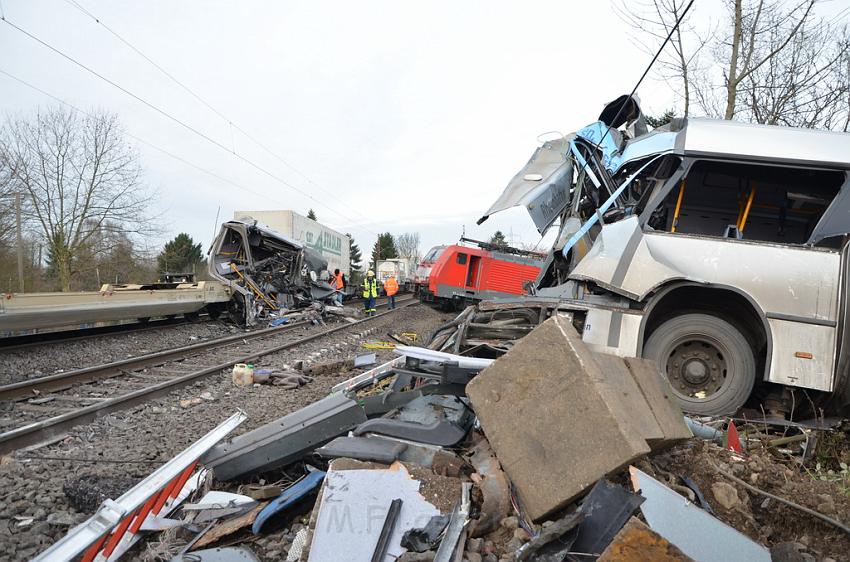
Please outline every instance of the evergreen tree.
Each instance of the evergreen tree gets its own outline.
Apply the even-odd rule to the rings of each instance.
[[[165,272],[180,273],[192,272],[194,267],[196,270],[204,261],[201,248],[201,243],[195,244],[191,236],[185,233],[180,233],[171,241],[166,243],[163,250],[157,258],[158,271],[161,273]]]
[[[356,269],[360,269],[362,265],[362,253],[359,247],[355,242],[351,234],[347,233],[346,234],[349,238],[350,264],[352,270]]]
[[[391,233],[387,232],[379,235],[378,239],[373,247],[372,255],[370,265],[370,269],[375,269],[376,261],[386,259],[397,258],[398,254],[394,239]]]
[[[317,217],[313,209],[311,207],[308,211],[307,216],[307,218],[312,220],[317,221]]]
[[[675,113],[673,109],[667,109],[661,116],[657,117],[645,115],[646,124],[653,129],[660,127],[669,123],[675,118]]]
[[[497,230],[490,239],[489,243],[495,246],[505,248],[503,247],[508,247],[508,244],[504,234],[501,231]]]

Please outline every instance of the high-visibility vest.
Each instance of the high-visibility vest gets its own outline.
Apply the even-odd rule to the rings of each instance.
[[[385,281],[383,286],[387,296],[394,296],[398,291],[399,287],[398,283],[394,277],[391,277]]]
[[[378,295],[377,283],[376,279],[367,277],[364,281],[363,286],[363,298],[367,298],[371,297],[376,299]]]
[[[344,287],[344,285],[342,277],[342,273],[338,273],[340,274],[334,275],[335,287],[338,290],[342,290]]]

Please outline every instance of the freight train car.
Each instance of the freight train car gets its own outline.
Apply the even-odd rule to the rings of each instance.
[[[65,328],[72,329],[132,320],[146,321],[151,318],[181,315],[188,318],[195,318],[200,312],[206,312],[216,318],[226,307],[231,298],[231,289],[218,281],[202,281],[187,283],[160,283],[140,285],[103,285],[100,291],[78,292],[12,293],[0,294],[0,336],[19,335],[41,330]]]
[[[442,252],[430,271],[428,289],[420,291],[420,300],[441,305],[441,307],[458,309],[481,300],[525,294],[525,284],[534,281],[540,272],[545,258],[543,254],[534,253],[508,247],[497,247],[486,243],[462,238],[461,242],[474,243],[479,247],[460,245],[447,246]]]

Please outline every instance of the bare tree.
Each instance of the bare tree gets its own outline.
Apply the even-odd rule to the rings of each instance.
[[[748,119],[759,123],[834,129],[844,129],[847,121],[847,110],[845,101],[848,96],[847,68],[850,51],[850,38],[845,27],[834,29],[822,20],[802,27],[787,45],[782,53],[769,59],[764,65],[753,72],[748,80],[741,84],[739,91],[743,96],[738,112],[744,114]],[[784,39],[778,29],[774,26],[765,41],[768,47],[777,47]]]
[[[690,24],[691,17],[687,16],[674,31],[675,25],[684,12],[689,0],[652,0],[648,2],[625,1],[615,7],[622,20],[640,32],[632,38],[638,46],[648,54],[653,55],[672,31],[670,46],[659,57],[657,71],[659,76],[669,83],[675,82],[674,91],[680,92],[683,105],[682,115],[686,117],[690,111],[692,78],[691,73],[698,64],[700,53],[707,44],[711,35],[710,30],[699,30]]]
[[[126,234],[150,233],[153,227],[146,213],[150,195],[141,182],[141,170],[137,154],[125,141],[115,114],[101,113],[82,114],[58,107],[37,111],[33,118],[9,117],[0,133],[0,154],[10,167],[13,188],[24,192],[28,221],[44,240],[50,264],[63,291],[71,290],[71,280],[80,267],[79,261],[92,238],[97,234],[112,230]]]
[[[420,247],[420,240],[419,233],[404,233],[395,237],[395,243],[398,254],[401,258],[408,259],[417,262],[421,259]]]
[[[714,30],[709,22],[698,29],[689,23],[695,21],[690,11],[677,32],[672,35],[670,51],[659,59],[663,79],[676,78],[681,81],[684,109],[683,114],[693,113],[692,101],[708,116],[725,119],[737,119],[771,124],[842,129],[848,124],[848,30],[818,16],[814,10],[819,0],[726,0],[726,17]],[[657,49],[683,10],[684,0],[654,0],[636,9],[631,3],[620,8],[625,20],[648,38],[647,50]]]

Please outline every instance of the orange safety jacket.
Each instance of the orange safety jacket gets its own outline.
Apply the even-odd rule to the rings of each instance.
[[[340,290],[344,288],[343,278],[342,277],[343,273],[338,273],[340,274],[334,275],[335,287],[335,289]]]
[[[384,289],[387,296],[394,296],[398,292],[399,288],[398,283],[394,277],[391,277],[384,282]]]

